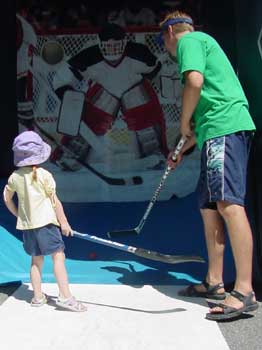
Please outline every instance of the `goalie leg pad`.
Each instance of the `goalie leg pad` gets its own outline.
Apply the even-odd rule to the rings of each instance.
[[[65,136],[60,140],[61,144],[67,147],[69,151],[67,152],[59,146],[55,148],[51,155],[50,160],[58,166],[63,170],[70,171],[75,171],[79,170],[82,166],[75,158],[86,160],[89,152],[90,148],[89,144],[80,136],[76,137],[71,137]]]
[[[90,102],[90,104],[94,105],[96,108],[112,116],[112,117],[116,117],[118,113],[120,106],[120,101],[118,98],[111,94],[101,86],[97,84],[95,86],[91,88],[88,92],[87,97]]]
[[[155,92],[149,83],[145,80],[144,85],[147,92],[150,97],[150,101],[143,105],[125,111],[124,118],[126,122],[129,129],[138,132],[142,130],[149,129],[154,130],[155,135],[158,135],[158,142],[159,140],[161,150],[164,155],[167,155],[169,151],[168,150],[166,136],[166,127],[163,112],[157,96]]]
[[[141,106],[145,105],[150,102],[151,99],[143,83],[140,84],[133,87],[129,90],[124,93],[121,99],[123,114],[125,114],[125,111]]]
[[[64,137],[61,142],[64,145],[68,148],[70,152],[71,152],[78,158],[84,159],[87,157],[90,147],[90,146],[83,137],[79,135],[80,136],[74,137]]]
[[[165,120],[163,114],[162,109],[157,96],[151,85],[146,81],[144,81],[143,84],[144,89],[144,93],[148,96],[145,103],[132,108],[126,109],[125,106],[121,106],[123,110],[124,119],[127,124],[129,129],[135,131],[147,128],[152,126],[156,124],[159,124]],[[121,102],[124,99],[122,98]]]
[[[97,135],[101,136],[105,134],[111,127],[113,122],[116,118],[118,114],[120,107],[120,100],[116,97],[112,95],[107,91],[99,84],[96,84],[89,89],[86,97],[87,101],[85,108],[84,115],[83,119],[89,128]]]
[[[141,130],[137,131],[136,134],[141,154],[142,157],[145,157],[155,153],[160,153],[161,151],[161,146],[160,139],[161,141],[160,135],[160,131],[158,127],[158,131],[155,127],[151,127]]]
[[[86,124],[94,133],[95,134],[99,136],[103,136],[112,126],[113,122],[115,119],[112,115],[108,114],[95,106],[89,103],[87,103],[84,114],[83,120]]]
[[[80,124],[81,121],[85,97],[84,93],[72,90],[68,90],[64,93],[60,109],[58,122],[57,129],[58,133],[60,133],[71,136],[77,136],[79,132]]]

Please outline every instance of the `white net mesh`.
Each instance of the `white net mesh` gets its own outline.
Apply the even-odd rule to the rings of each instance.
[[[57,71],[59,64],[55,65],[50,65],[44,62],[41,58],[41,50],[44,44],[49,41],[55,41],[62,45],[65,55],[64,59],[66,60],[77,54],[84,48],[97,44],[97,35],[93,33],[86,33],[82,34],[38,35],[36,55],[34,62],[34,91],[33,95],[34,113],[36,120],[47,131],[55,136],[56,132],[56,128],[60,105],[60,102],[53,90],[52,83]],[[157,93],[165,117],[167,133],[167,140],[169,148],[172,148],[178,132],[178,122],[180,113],[181,101],[181,87],[176,64],[167,56],[163,60],[164,54],[163,49],[157,44],[155,40],[157,33],[151,32],[133,33],[127,33],[127,39],[147,45],[153,54],[157,57],[162,57],[161,61],[163,62],[162,68],[156,79],[152,80],[152,85]],[[118,149],[124,150],[128,153],[132,139],[132,132],[128,130],[120,115],[116,120],[111,129],[107,132],[106,136],[112,142],[116,144]]]

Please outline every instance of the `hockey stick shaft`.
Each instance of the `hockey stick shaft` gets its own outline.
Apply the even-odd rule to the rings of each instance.
[[[157,188],[154,193],[152,198],[149,203],[147,208],[142,218],[139,223],[135,228],[131,230],[127,230],[115,231],[108,232],[108,235],[110,238],[116,236],[134,234],[139,234],[141,231],[155,203],[164,184],[166,180],[172,169],[169,165],[166,168],[164,173]],[[187,139],[182,137],[178,143],[176,147],[172,156],[172,161],[176,161],[178,156],[181,151],[181,150],[187,141]]]
[[[90,241],[96,243],[104,245],[121,250],[125,252],[133,254],[137,256],[156,261],[172,264],[182,263],[187,262],[198,262],[203,263],[204,259],[199,256],[189,255],[170,255],[159,253],[157,252],[135,247],[104,239],[93,235],[85,234],[75,231],[73,231],[73,236],[82,239]]]
[[[161,179],[157,189],[156,189],[143,217],[140,222],[136,229],[139,233],[142,229],[148,216],[152,209],[166,180],[172,169],[169,165],[166,168],[164,173]],[[178,156],[181,151],[181,150],[187,141],[187,139],[185,138],[181,138],[176,147],[172,156],[172,161],[176,162]]]

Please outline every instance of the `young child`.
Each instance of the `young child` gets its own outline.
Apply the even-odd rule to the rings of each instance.
[[[16,137],[13,144],[14,158],[14,165],[19,168],[13,172],[9,178],[3,194],[5,204],[11,213],[18,218],[16,228],[23,231],[24,250],[32,257],[30,275],[34,296],[30,305],[36,307],[44,305],[47,301],[46,295],[42,293],[41,282],[41,273],[45,255],[51,255],[54,266],[54,273],[59,289],[59,296],[56,302],[59,307],[79,312],[86,311],[86,306],[76,300],[72,295],[69,288],[67,273],[65,265],[64,243],[62,239],[61,233],[66,236],[72,235],[72,230],[68,222],[64,212],[63,207],[56,194],[56,184],[52,175],[39,165],[45,162],[49,157],[51,152],[51,148],[48,144],[44,142],[38,134],[32,131],[25,131]],[[12,198],[16,192],[18,200],[18,209]]]

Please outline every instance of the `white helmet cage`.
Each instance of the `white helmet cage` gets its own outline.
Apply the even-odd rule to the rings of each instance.
[[[101,31],[98,36],[99,47],[103,56],[105,60],[111,61],[115,61],[121,58],[123,55],[127,43],[126,34],[123,28],[116,24],[111,23],[106,25],[105,25]]]

